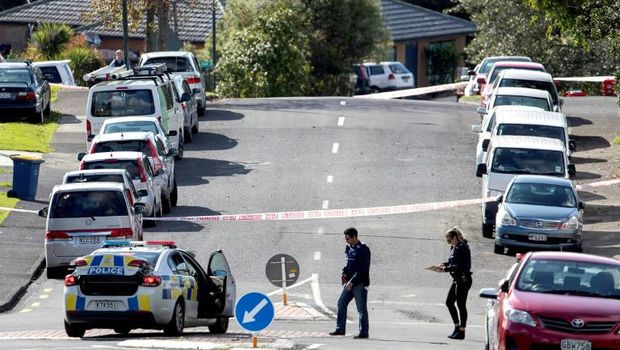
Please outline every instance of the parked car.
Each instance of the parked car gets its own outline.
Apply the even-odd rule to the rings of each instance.
[[[198,106],[197,101],[192,93],[190,86],[182,77],[177,75],[177,76],[172,77],[175,85],[176,99],[180,103],[184,116],[184,130],[185,142],[190,143],[193,141],[193,134],[199,132],[199,123],[197,110]],[[186,101],[181,101],[184,93],[192,96],[192,98]]]
[[[531,58],[524,56],[491,56],[483,59],[473,70],[469,72],[470,77],[471,77],[465,89],[465,95],[467,96],[478,94],[480,93],[480,87],[478,83],[478,78],[485,77],[495,63],[501,61],[514,61],[531,62]]]
[[[507,349],[620,349],[620,260],[587,254],[563,252],[530,252],[525,255],[507,278],[500,280],[498,288],[481,288],[479,296],[490,300],[487,321],[486,349],[494,350]]]
[[[169,241],[126,242],[110,241],[90,254],[76,259],[71,263],[75,270],[64,278],[64,322],[66,334],[70,337],[82,337],[87,329],[108,328],[124,335],[136,328],[163,329],[165,336],[182,336],[185,327],[207,326],[212,334],[227,333],[230,317],[234,316],[236,297],[236,283],[225,256],[221,250],[211,252],[206,270],[199,264],[194,253],[176,247],[176,243]]]
[[[204,115],[206,107],[206,80],[202,72],[201,67],[193,53],[185,51],[163,51],[161,52],[151,52],[142,54],[139,62],[139,66],[143,66],[147,65],[165,63],[167,67],[167,71],[174,75],[181,75],[190,86],[193,95],[198,104],[197,111],[200,116]]]
[[[545,68],[541,63],[513,61],[499,61],[501,62],[496,62],[488,73],[486,77],[481,77],[478,79],[478,83],[481,88],[481,106],[486,106],[488,99],[493,91],[494,83],[502,71],[510,69],[527,70],[545,72]]]
[[[111,118],[132,116],[144,116],[157,118],[160,122],[163,129],[167,134],[172,147],[178,150],[177,159],[182,159],[184,151],[184,134],[183,130],[184,118],[183,112],[176,97],[174,84],[165,71],[165,64],[153,65],[119,73],[113,77],[113,80],[103,81],[90,88],[86,111],[86,132],[88,144],[100,130],[104,121]],[[192,96],[186,95],[181,98],[182,102],[189,100]]]
[[[65,85],[70,86],[74,86],[76,85],[74,77],[72,72],[69,66],[70,60],[57,60],[53,61],[41,61],[33,62],[32,65],[39,68],[46,79],[49,83],[53,83]]]
[[[134,152],[141,152],[147,156],[153,169],[155,177],[155,182],[161,189],[161,199],[164,213],[170,213],[172,207],[177,205],[178,199],[178,190],[176,180],[175,163],[174,156],[177,150],[167,148],[165,144],[158,138],[149,132],[130,132],[124,133],[101,134],[93,139],[89,152],[90,154],[99,153]],[[81,152],[78,156],[79,161],[85,154]]]
[[[520,106],[527,106],[539,108],[548,111],[554,111],[552,96],[546,91],[537,89],[510,87],[499,87],[493,91],[486,107],[478,107],[477,112],[482,115],[487,113],[488,110],[492,110],[494,107],[507,105]]]
[[[414,75],[403,65],[399,62],[395,61],[388,61],[390,62],[370,63],[364,63],[370,73],[369,78],[369,84],[372,92],[388,91],[392,90],[408,88],[414,88],[415,86]]]
[[[43,123],[46,116],[51,116],[51,90],[49,84],[40,70],[28,61],[8,61],[4,62],[0,62],[0,120],[7,120],[11,119],[28,120],[34,123]]]
[[[125,117],[121,118],[113,118],[105,120],[99,133],[102,134],[106,134],[124,132],[151,132],[161,140],[168,148],[172,148],[169,140],[158,119],[154,117]]]
[[[128,171],[135,188],[139,191],[146,191],[147,193],[143,200],[145,207],[145,215],[151,217],[157,217],[162,216],[163,210],[161,187],[157,184],[156,177],[150,162],[143,152],[116,152],[112,153],[99,153],[86,155],[81,159],[80,170],[95,169],[123,169]]]
[[[583,211],[584,205],[571,181],[556,177],[532,175],[518,175],[509,183],[503,196],[499,198],[499,205],[496,219],[495,254],[503,254],[505,248],[517,248],[555,250],[572,250],[581,251],[583,222]]]
[[[45,250],[45,257],[47,272],[47,276],[51,278],[63,275],[68,267],[70,262],[77,257],[87,254],[98,248],[103,241],[110,239],[142,239],[142,214],[144,210],[144,206],[140,204],[131,205],[123,184],[102,182],[98,183],[64,184],[53,187],[49,206],[39,210],[39,216],[46,217]]]
[[[549,92],[553,102],[553,106],[552,111],[560,112],[563,104],[563,100],[559,98],[556,85],[552,77],[549,73],[529,70],[507,70],[500,73],[493,85],[493,90],[504,87],[511,87],[537,89]]]

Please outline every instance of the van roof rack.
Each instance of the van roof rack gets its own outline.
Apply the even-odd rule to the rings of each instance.
[[[133,71],[136,76],[147,75],[162,75],[166,73],[167,71],[167,67],[165,63],[160,63],[156,64],[149,64],[142,66],[133,68]]]
[[[119,67],[106,66],[98,69],[89,73],[86,73],[83,77],[84,82],[96,82],[117,79],[121,76],[128,75],[132,73],[132,71],[128,70],[123,66]]]

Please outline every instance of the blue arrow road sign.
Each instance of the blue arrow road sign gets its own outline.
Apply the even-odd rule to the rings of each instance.
[[[251,292],[242,296],[237,302],[235,309],[235,318],[240,327],[251,332],[258,332],[269,327],[275,316],[275,309],[271,300],[267,295],[257,292]]]

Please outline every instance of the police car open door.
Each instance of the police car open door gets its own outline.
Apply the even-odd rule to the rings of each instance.
[[[219,250],[212,253],[209,259],[208,268],[208,274],[210,279],[217,285],[221,286],[216,293],[216,295],[220,301],[224,303],[221,315],[224,316],[234,317],[234,306],[236,299],[236,287],[234,278],[230,270],[227,260],[221,250]]]

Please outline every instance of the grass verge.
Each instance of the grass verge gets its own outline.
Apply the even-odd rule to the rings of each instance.
[[[480,101],[480,97],[479,95],[476,95],[472,96],[463,96],[458,100],[461,102],[478,102]]]
[[[52,137],[58,126],[58,121],[61,114],[53,111],[52,114],[43,124],[34,124],[23,122],[12,122],[0,124],[0,149],[3,150],[14,150],[36,152],[47,153],[53,150],[50,145]]]
[[[9,188],[11,187],[11,183],[9,182],[0,182],[0,187],[9,187]]]
[[[612,140],[612,144],[619,145],[620,145],[620,136],[617,136]]]
[[[58,91],[62,88],[58,86],[51,85],[51,103],[52,103],[56,102],[57,98]]]
[[[19,200],[16,198],[9,198],[7,197],[5,192],[0,192],[0,207],[3,207],[14,208]],[[8,216],[10,212],[5,210],[0,210],[0,224],[2,223],[4,219]]]

